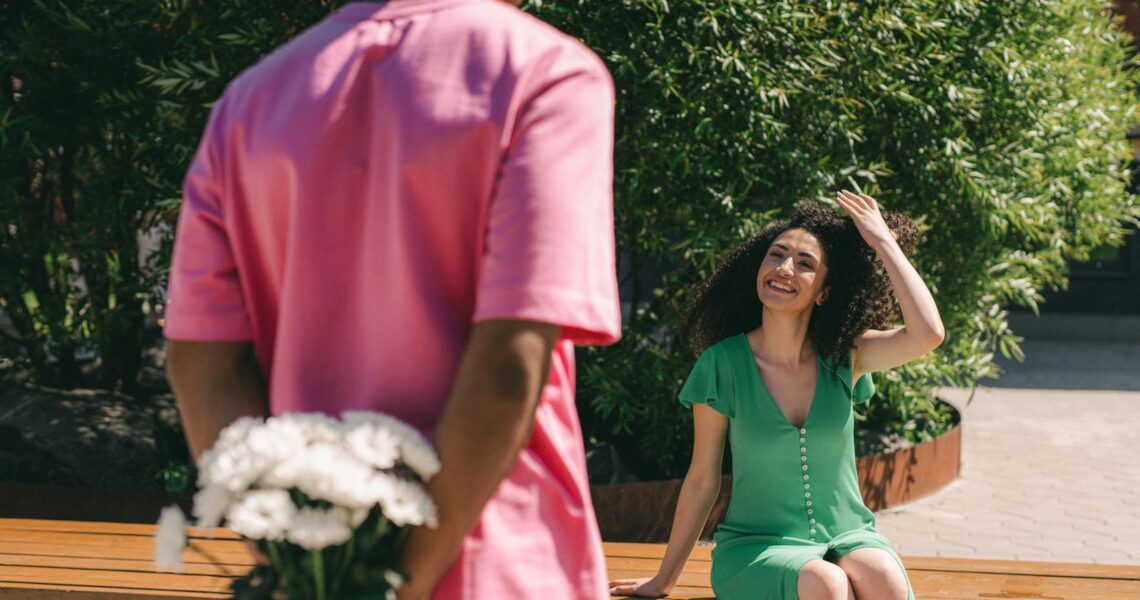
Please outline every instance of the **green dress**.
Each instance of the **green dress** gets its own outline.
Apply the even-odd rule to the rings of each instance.
[[[711,579],[714,592],[722,600],[747,599],[796,600],[799,571],[810,559],[834,560],[858,548],[882,548],[904,567],[888,541],[875,530],[875,517],[862,501],[855,465],[852,401],[865,403],[875,391],[869,374],[852,385],[850,365],[840,367],[837,379],[832,377],[828,359],[818,359],[817,386],[808,416],[800,429],[791,425],[766,390],[744,333],[719,342],[702,353],[678,397],[687,408],[696,403],[706,404],[729,418],[729,441],[733,458],[733,489],[726,517],[715,532]]]

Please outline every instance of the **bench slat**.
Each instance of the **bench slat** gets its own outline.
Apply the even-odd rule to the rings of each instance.
[[[232,594],[224,593],[192,592],[180,592],[174,595],[163,589],[145,589],[125,590],[121,588],[109,587],[64,585],[37,583],[20,583],[13,586],[10,582],[0,581],[0,600],[128,600],[180,598],[230,598]]]
[[[17,567],[2,565],[0,569],[0,582],[21,583],[48,583],[81,586],[95,586],[127,590],[137,589],[156,590],[172,590],[200,592],[226,592],[233,578],[201,575],[184,575],[159,573],[104,571],[63,568],[27,567]]]
[[[148,537],[154,534],[155,524],[142,524],[72,521],[60,521],[37,519],[14,519],[0,518],[0,530],[22,530],[109,534],[118,535],[134,535]],[[190,527],[187,532],[188,536],[192,538],[213,538],[227,540],[239,540],[240,536],[229,530],[222,528],[202,528]]]
[[[36,554],[14,554],[0,553],[0,566],[18,566],[87,569],[128,572],[157,572],[153,560],[147,559],[97,558],[68,556],[61,554],[50,555]],[[190,575],[206,575],[230,577],[238,577],[247,573],[250,567],[246,566],[208,563],[185,563],[180,573]]]
[[[999,598],[1049,599],[1064,600],[1134,600],[1140,597],[1140,582],[1130,581],[1024,575],[1007,575],[965,572],[927,571],[910,571],[910,578],[918,597],[937,599],[964,599],[977,600]]]
[[[1039,562],[986,559],[918,557],[906,557],[904,561],[908,568],[935,571],[1023,574],[1031,574],[1067,577],[1087,577],[1103,579],[1120,579],[1140,581],[1140,566],[1128,565]]]
[[[185,566],[182,573],[156,573],[153,564],[153,525],[10,519],[0,519],[0,600],[132,600],[140,598],[225,598],[232,578],[246,573],[254,562],[241,538],[226,530],[193,530],[191,543],[210,555],[206,557],[190,549],[184,555]],[[1140,597],[1140,566],[914,557],[903,557],[918,597],[939,600],[976,600],[998,598],[1046,598],[1058,600],[1134,600]],[[665,552],[665,544],[605,543],[608,573],[611,579],[647,577],[655,573]],[[670,599],[687,600],[713,599],[709,579],[712,546],[704,544],[696,546]]]

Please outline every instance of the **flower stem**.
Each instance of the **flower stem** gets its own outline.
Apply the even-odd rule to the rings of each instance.
[[[336,578],[333,582],[333,598],[337,596],[336,592],[339,591],[340,586],[346,577],[354,556],[355,544],[355,535],[348,542],[338,557],[339,561],[339,568],[337,568],[337,574]]]
[[[314,572],[316,583],[316,596],[317,600],[325,600],[326,596],[323,557],[323,552],[319,550],[311,551],[313,556]]]
[[[283,572],[287,567],[282,560],[276,543],[267,541],[266,544],[272,565]]]

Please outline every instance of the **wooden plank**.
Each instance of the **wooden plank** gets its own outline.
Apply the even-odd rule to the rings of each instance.
[[[649,571],[656,572],[661,561],[658,559],[640,558],[618,557],[607,557],[606,563],[608,569],[619,570],[630,570]],[[711,562],[705,561],[695,561],[689,560],[684,567],[685,572],[690,573],[701,574],[707,576],[711,573]]]
[[[663,559],[666,545],[664,544],[616,542],[603,542],[606,557],[616,556],[639,558],[653,558],[658,560]],[[689,560],[696,560],[711,561],[711,553],[713,546],[708,544],[697,544],[690,555]]]
[[[0,552],[0,566],[22,566],[56,568],[68,568],[92,570],[103,570],[127,572],[158,572],[152,560],[109,558],[76,557],[53,555],[9,554]],[[249,566],[209,563],[186,563],[178,573],[189,575],[206,575],[232,577],[241,577],[249,571]]]
[[[0,529],[67,532],[84,533],[101,533],[117,535],[124,535],[153,536],[155,529],[155,524],[141,524],[98,522],[44,520],[40,519],[22,519],[0,518]],[[190,527],[187,532],[189,537],[228,540],[241,540],[240,536],[229,530],[222,528],[202,528]]]
[[[909,573],[917,598],[978,600],[1000,598],[1004,600],[1019,598],[1041,600],[1134,600],[1140,597],[1140,582],[1119,580],[1020,575],[1005,575],[967,572],[925,571],[920,570]]]
[[[9,586],[8,582],[0,581],[0,600],[128,600],[182,598],[233,598],[231,593],[215,593],[175,591],[156,589],[134,589],[128,590],[95,586],[85,586],[42,584],[17,584],[17,586]]]
[[[0,531],[0,548],[10,553],[45,556],[60,556],[76,558],[114,558],[132,560],[152,560],[154,555],[154,543],[151,537],[119,537],[102,535],[27,531],[22,532]],[[251,566],[256,563],[243,543],[238,541],[191,540],[191,545],[183,553],[183,561],[187,563],[216,563]]]
[[[903,557],[904,564],[910,569],[918,569],[932,571],[1023,574],[1044,574],[1068,577],[1088,577],[1110,579],[1140,580],[1140,566],[1081,563],[1037,562],[982,559],[958,558]]]
[[[227,590],[233,578],[198,575],[183,575],[159,573],[104,571],[63,568],[26,567],[0,566],[0,585],[9,584],[37,584],[46,583],[70,586],[83,586],[130,590],[144,589],[149,590],[165,590],[199,592],[223,592]]]
[[[188,549],[182,573],[156,573],[153,563],[153,525],[7,519],[0,519],[0,600],[90,600],[150,598],[224,597],[232,578],[245,573],[254,562],[244,543],[233,533],[222,529],[193,531],[192,543],[208,555]],[[903,557],[918,597],[939,600],[1024,599],[1083,600],[1134,600],[1140,597],[1140,566],[914,557]],[[665,544],[605,543],[607,567],[610,578],[648,577],[655,573],[665,550]],[[689,600],[713,598],[709,580],[712,546],[701,544],[694,549],[672,598]]]
[[[1128,565],[1111,565],[913,557],[903,557],[917,595],[921,598],[976,600],[999,598],[1007,599],[1102,600],[1135,600],[1140,597],[1140,568]],[[666,546],[659,544],[605,543],[605,551],[611,579],[646,577],[655,575]],[[695,548],[682,576],[687,593],[676,593],[668,598],[689,598],[695,588],[711,597],[707,574],[711,558],[711,546],[702,546]]]

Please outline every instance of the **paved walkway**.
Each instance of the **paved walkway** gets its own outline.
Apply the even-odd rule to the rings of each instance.
[[[901,553],[914,555],[1125,564],[1140,564],[1140,390],[1140,344],[1098,344],[1086,342],[1027,342],[1025,365],[1005,365],[1010,374],[998,384],[1023,386],[979,389],[964,415],[963,465],[960,479],[936,494],[910,504],[878,513],[879,527]],[[969,395],[965,390],[947,389],[941,395],[962,406]]]

